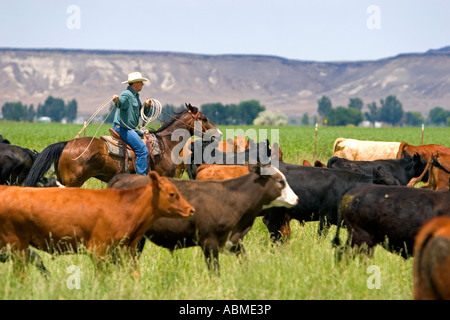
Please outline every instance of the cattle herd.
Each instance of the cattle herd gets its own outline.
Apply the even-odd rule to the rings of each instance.
[[[49,273],[32,247],[52,253],[78,252],[81,247],[86,248],[97,264],[106,259],[114,259],[110,249],[120,247],[130,253],[133,261],[137,261],[147,239],[160,246],[172,250],[193,246],[201,246],[208,269],[220,275],[219,252],[225,249],[237,255],[244,253],[242,240],[251,228],[256,218],[261,216],[273,242],[286,241],[291,235],[290,220],[295,219],[301,222],[319,221],[319,234],[325,234],[331,225],[337,226],[333,242],[337,259],[348,252],[370,255],[377,244],[405,258],[413,257],[414,299],[450,299],[450,148],[439,145],[412,146],[404,142],[361,141],[353,139],[337,138],[333,147],[333,156],[326,164],[316,161],[312,166],[307,160],[301,165],[283,163],[281,146],[266,141],[258,143],[239,138],[243,145],[227,141],[230,147],[215,148],[214,158],[223,158],[225,164],[214,164],[203,158],[200,163],[178,165],[177,176],[187,170],[189,179],[164,177],[152,171],[146,176],[122,173],[110,180],[107,188],[94,190],[77,188],[65,188],[53,178],[42,178],[35,187],[22,187],[23,183],[31,169],[38,153],[12,144],[0,135],[0,245],[0,261],[7,261],[13,249],[27,260],[31,261],[44,273]],[[342,227],[348,230],[348,239],[342,244],[338,236]],[[254,163],[247,156],[254,147],[258,157]],[[229,164],[240,154],[245,164]],[[193,158],[195,150],[201,151],[206,147],[201,145],[183,159]],[[276,166],[270,164],[270,159],[276,159]]]

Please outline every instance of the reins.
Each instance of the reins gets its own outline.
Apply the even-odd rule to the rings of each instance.
[[[191,125],[183,121],[178,118],[177,118],[172,115],[161,110],[161,114],[162,113],[176,121],[180,122],[187,126],[187,127],[191,127],[192,126]],[[195,114],[194,114],[189,110],[187,111],[194,120],[195,121],[199,121],[198,114],[201,111],[199,111]],[[206,127],[204,125],[202,121],[201,120],[202,125],[202,129],[206,131]],[[191,128],[195,129],[195,127],[193,127]]]

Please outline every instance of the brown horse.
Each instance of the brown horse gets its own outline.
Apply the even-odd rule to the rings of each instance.
[[[80,187],[89,178],[94,177],[107,183],[113,176],[122,172],[120,163],[124,159],[109,154],[106,144],[103,140],[91,137],[83,137],[68,141],[60,142],[47,146],[36,159],[23,186],[35,186],[37,182],[49,169],[53,163],[57,178],[64,186]],[[189,141],[180,135],[176,135],[176,140],[172,142],[172,135],[178,128],[180,132],[190,133],[189,137],[199,133],[196,128],[201,126],[202,133],[208,131],[214,137],[221,140],[222,132],[196,107],[186,104],[186,109],[177,114],[158,129],[152,132],[156,137],[161,150],[160,154],[154,156],[149,163],[150,168],[163,176],[174,177],[176,166],[172,152],[177,150],[180,143]],[[177,156],[181,148],[176,153]]]

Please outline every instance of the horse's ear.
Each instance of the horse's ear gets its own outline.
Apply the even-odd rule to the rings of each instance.
[[[192,103],[185,103],[186,108],[192,112],[194,108],[191,104]]]
[[[159,190],[159,174],[157,172],[153,171],[152,170],[149,174],[150,181],[149,185],[150,184],[154,190]]]
[[[191,103],[185,103],[185,105],[188,110],[189,111],[195,115],[199,112],[199,109],[196,107],[191,105]]]

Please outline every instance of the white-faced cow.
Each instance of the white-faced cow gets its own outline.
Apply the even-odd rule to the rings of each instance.
[[[297,204],[298,198],[289,185],[284,175],[277,169],[273,167],[261,167],[257,165],[250,168],[250,173],[240,177],[223,181],[198,181],[170,179],[180,192],[196,209],[195,215],[183,221],[175,219],[165,218],[159,218],[146,234],[148,239],[158,245],[172,250],[194,246],[201,246],[209,269],[219,273],[219,251],[227,247],[235,254],[242,254],[243,248],[241,241],[251,228],[255,219],[263,209],[275,206],[291,207]],[[143,176],[121,174],[114,177],[107,186],[114,188],[121,188],[145,184],[148,178]],[[264,172],[264,168],[269,171]]]

